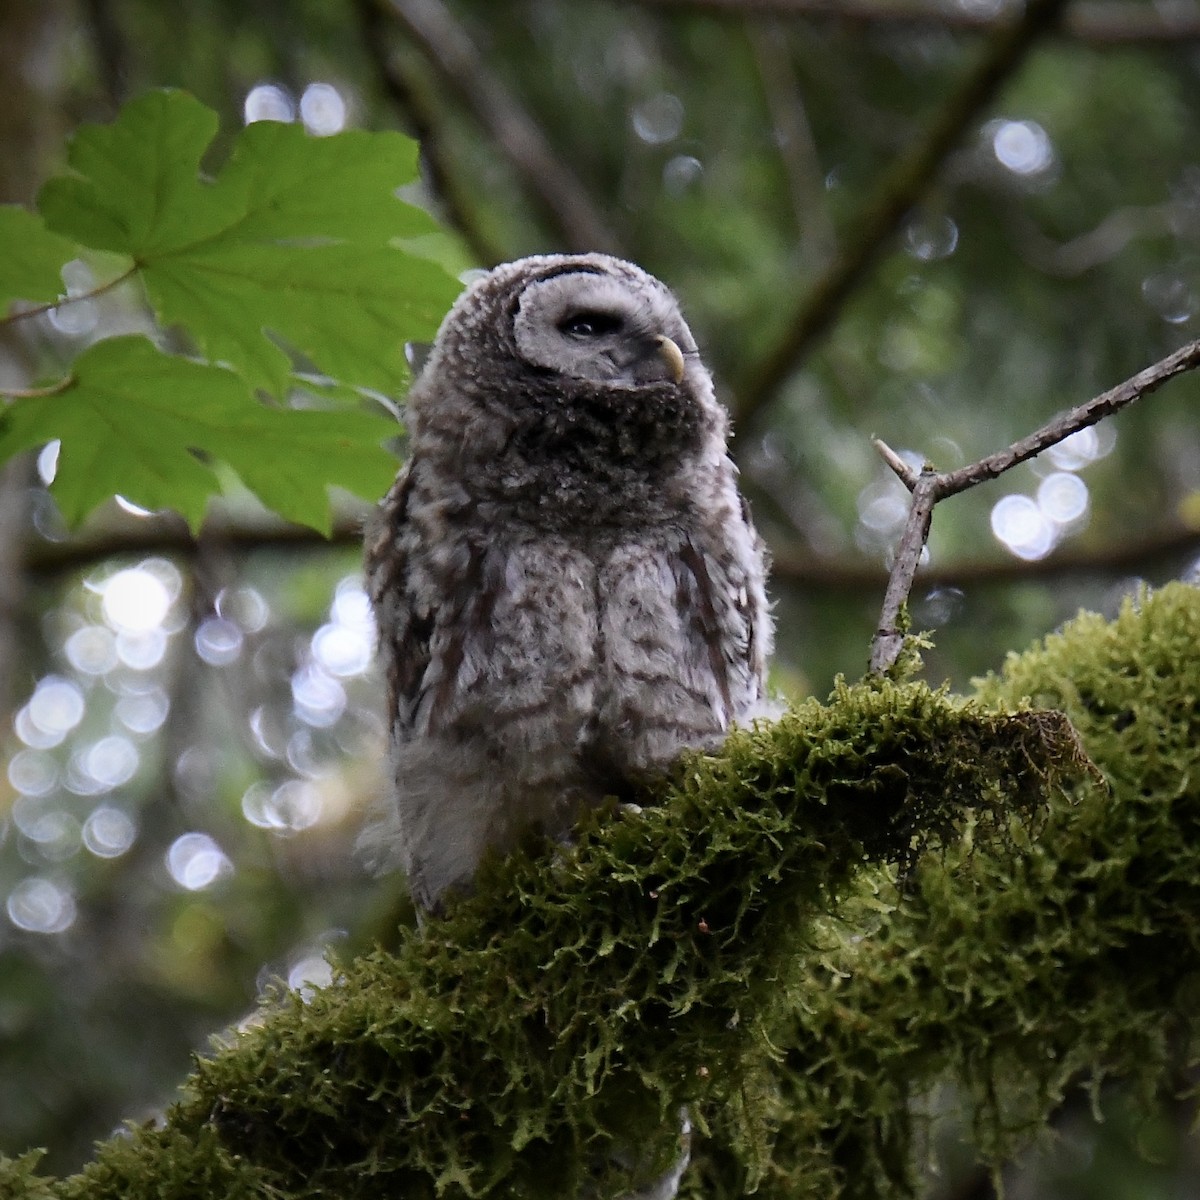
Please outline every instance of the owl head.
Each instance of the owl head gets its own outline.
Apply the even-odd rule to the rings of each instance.
[[[471,490],[528,499],[552,490],[559,503],[569,503],[576,521],[618,487],[629,494],[657,487],[692,464],[725,457],[726,418],[675,298],[661,282],[633,264],[601,254],[535,256],[499,266],[471,284],[445,318],[426,365],[408,400],[414,450],[438,456]]]
[[[462,295],[444,321],[434,348],[440,370],[452,370],[455,360],[471,362],[483,352],[546,372],[611,387],[643,387],[657,383],[681,384],[690,370],[708,379],[699,363],[696,344],[672,294],[662,283],[632,263],[601,254],[535,256],[502,265],[478,278]]]

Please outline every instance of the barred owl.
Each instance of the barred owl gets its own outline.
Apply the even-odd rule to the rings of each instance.
[[[717,746],[732,725],[764,711],[764,673],[773,633],[764,592],[764,552],[739,493],[726,446],[727,421],[676,301],[665,286],[629,262],[593,255],[532,257],[500,266],[473,283],[451,310],[409,398],[410,457],[367,532],[366,566],[389,691],[394,846],[418,905],[435,908],[446,890],[467,885],[486,851],[510,847],[531,826],[563,839],[583,809],[665,770],[683,748]]]

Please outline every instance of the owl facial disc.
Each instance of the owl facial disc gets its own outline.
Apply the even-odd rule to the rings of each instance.
[[[695,352],[694,340],[665,289],[641,287],[635,290],[625,278],[582,269],[531,281],[520,293],[512,325],[517,352],[527,363],[573,377],[603,384],[638,388],[662,383],[681,384],[686,374],[686,354]]]

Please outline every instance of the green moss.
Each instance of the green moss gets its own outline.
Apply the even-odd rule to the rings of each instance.
[[[720,755],[690,757],[651,807],[597,814],[572,848],[527,853],[487,866],[476,893],[395,947],[358,958],[310,1002],[280,997],[232,1044],[199,1063],[165,1129],[140,1129],[104,1145],[86,1172],[41,1193],[9,1163],[0,1180],[26,1180],[22,1197],[338,1196],[567,1196],[591,1181],[606,1195],[675,1158],[679,1107],[686,1104],[701,1136],[687,1185],[695,1195],[878,1196],[906,1194],[922,1129],[916,1102],[947,1079],[987,1155],[1006,1155],[1080,1079],[1114,1072],[1154,1088],[1196,968],[1200,904],[1199,593],[1179,586],[1144,599],[1111,624],[1085,616],[979,685],[976,701],[893,681],[839,687],[826,704],[805,704],[773,726],[734,735]],[[1044,706],[1065,708],[1112,790],[1090,775],[1070,723]]]
[[[1200,591],[1175,585],[1127,604],[1114,623],[1085,614],[1023,655],[1012,655],[1001,674],[977,682],[976,699],[989,706],[1048,705],[1066,711],[1108,787],[1084,780],[1071,796],[1047,792],[1048,811],[1033,840],[1014,854],[960,848],[949,856],[921,863],[907,892],[865,938],[861,922],[832,927],[827,953],[812,963],[796,1005],[774,1097],[779,1120],[764,1195],[872,1197],[915,1193],[914,1162],[925,1128],[915,1115],[939,1084],[971,1126],[983,1159],[999,1165],[1045,1123],[1068,1090],[1117,1076],[1146,1095],[1166,1087],[1192,1037],[1200,947]],[[747,1174],[737,1162],[726,1174],[732,1196]]]

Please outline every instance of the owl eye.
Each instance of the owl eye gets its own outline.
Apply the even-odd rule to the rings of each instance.
[[[575,338],[591,338],[619,331],[622,327],[622,321],[620,317],[612,313],[596,311],[584,311],[571,314],[559,322],[557,326],[560,332]]]

